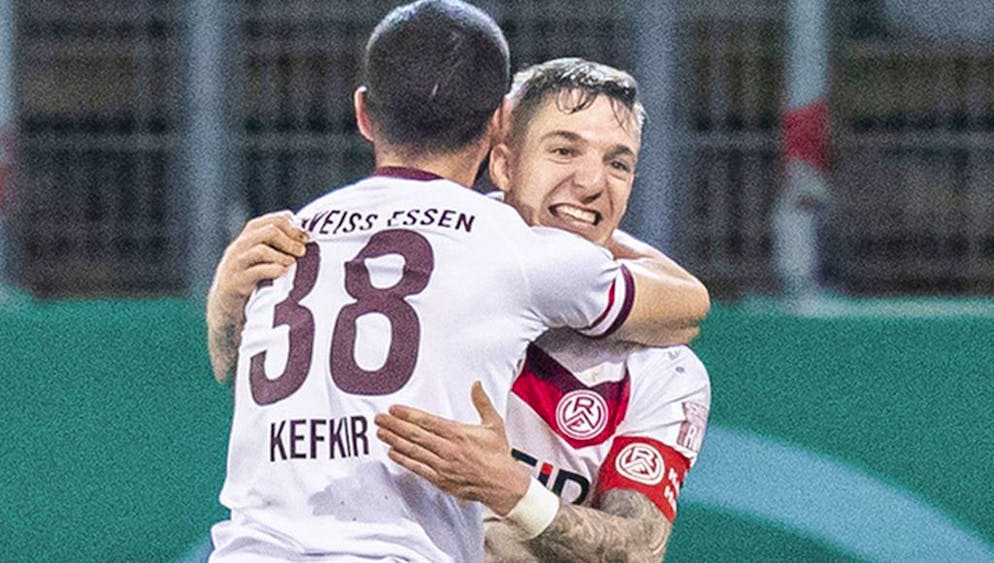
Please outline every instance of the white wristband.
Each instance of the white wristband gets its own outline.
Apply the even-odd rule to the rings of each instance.
[[[529,486],[525,494],[503,519],[508,524],[515,528],[525,540],[534,538],[547,528],[558,512],[560,501],[558,496],[547,489],[535,479],[531,477]]]

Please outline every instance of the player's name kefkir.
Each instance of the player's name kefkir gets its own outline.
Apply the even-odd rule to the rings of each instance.
[[[368,455],[370,451],[367,433],[371,425],[365,416],[355,415],[350,417],[332,418],[290,419],[270,423],[269,434],[269,454],[271,462],[276,462],[299,459],[337,459]]]
[[[416,208],[392,210],[383,214],[337,209],[333,209],[321,211],[312,216],[303,218],[300,223],[302,228],[313,235],[330,235],[345,234],[383,228],[402,227],[438,227],[471,233],[476,215],[453,209],[443,209],[431,207],[423,209]]]

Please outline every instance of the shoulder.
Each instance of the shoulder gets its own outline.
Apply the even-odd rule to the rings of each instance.
[[[352,183],[332,188],[328,191],[307,203],[295,213],[298,216],[306,216],[314,214],[315,211],[322,210],[337,204],[339,200],[349,197],[355,191],[365,185],[371,184],[375,184],[375,177],[368,177]]]
[[[614,264],[613,257],[608,250],[572,233],[559,229],[538,226],[526,227],[525,231],[515,234],[518,238],[517,248],[523,255],[525,260],[539,261],[536,267],[562,271],[564,275],[572,275],[572,271],[578,268],[587,271],[594,271],[608,264]]]
[[[593,243],[582,237],[574,233],[562,229],[540,226],[529,227],[530,235],[537,240],[548,244],[567,247],[573,247],[587,251],[591,251],[601,255],[611,256],[609,251],[603,247]]]
[[[628,371],[632,380],[632,405],[637,409],[657,410],[672,402],[691,401],[709,407],[711,398],[711,385],[709,373],[700,358],[688,346],[674,346],[662,348],[639,347],[630,352],[627,362]]]
[[[630,349],[628,361],[631,370],[640,374],[640,379],[647,378],[654,373],[662,376],[667,379],[672,378],[681,378],[699,380],[709,380],[707,369],[701,360],[692,349],[685,345],[664,347],[649,347],[637,346]]]
[[[632,384],[629,407],[620,435],[649,437],[675,450],[693,465],[700,450],[706,429],[711,406],[711,389],[709,375],[703,363],[691,349],[685,346],[662,348],[644,348],[630,355],[628,366]]]

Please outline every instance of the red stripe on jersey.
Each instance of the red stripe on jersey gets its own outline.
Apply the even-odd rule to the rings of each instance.
[[[535,344],[531,344],[528,348],[522,369],[512,387],[512,392],[530,406],[532,410],[542,418],[549,428],[574,448],[580,448],[603,443],[613,435],[626,414],[630,393],[630,376],[626,373],[622,380],[601,383],[592,387],[586,386],[567,369]]]
[[[588,329],[593,328],[600,324],[605,319],[612,309],[615,299],[615,292],[617,284],[617,279],[615,279],[610,287],[607,306],[600,316],[592,323],[587,327]]]
[[[603,338],[608,336],[615,332],[627,319],[633,306],[635,291],[634,279],[628,268],[622,265],[621,271],[625,284],[625,296],[619,312],[611,326],[605,332],[592,337],[594,338]],[[608,308],[610,309],[614,299],[614,285],[613,283]],[[602,320],[607,313],[606,311],[598,321]]]
[[[600,467],[594,502],[595,506],[599,504],[602,496],[606,491],[619,488],[633,490],[642,493],[653,502],[670,522],[674,521],[676,515],[677,497],[690,463],[685,457],[674,449],[658,441],[645,437],[618,436],[615,440],[610,451]]]

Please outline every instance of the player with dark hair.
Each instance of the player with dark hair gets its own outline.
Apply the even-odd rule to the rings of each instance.
[[[359,131],[373,143],[377,168],[370,177],[324,195],[300,210],[294,219],[308,237],[305,245],[278,215],[257,222],[225,251],[208,302],[209,343],[216,375],[228,373],[226,362],[237,358],[234,409],[222,503],[231,510],[231,518],[212,527],[213,560],[362,560],[473,561],[483,559],[482,506],[453,498],[389,460],[387,448],[372,437],[372,417],[395,402],[413,404],[454,421],[474,421],[474,411],[464,400],[475,377],[495,397],[504,398],[528,343],[550,328],[568,326],[591,336],[615,335],[652,344],[684,339],[710,307],[706,289],[693,277],[663,259],[619,246],[615,255],[634,258],[623,263],[581,238],[555,229],[530,229],[511,208],[469,190],[502,117],[500,105],[509,78],[506,42],[495,22],[479,10],[456,0],[425,0],[393,10],[375,30],[366,48],[365,85],[356,91],[354,102]],[[515,502],[507,504],[477,497],[502,516],[535,497],[526,481]],[[251,290],[267,271],[286,269],[290,271]],[[233,282],[229,272],[246,274]]]
[[[483,422],[479,426],[450,421],[417,409],[398,407],[376,418],[380,437],[390,444],[401,464],[456,496],[514,500],[530,472],[545,487],[542,508],[527,515],[488,519],[487,558],[497,561],[661,561],[671,532],[679,489],[700,448],[710,405],[710,381],[705,367],[688,347],[649,348],[620,342],[594,342],[568,329],[551,330],[530,346],[507,402],[506,423],[480,387],[473,388],[473,401]],[[515,75],[509,127],[505,141],[494,148],[491,157],[491,178],[529,223],[566,229],[600,244],[622,235],[616,229],[625,211],[632,184],[644,116],[633,77],[619,70],[579,59],[558,59],[531,67]]]
[[[509,56],[506,43],[499,29],[480,12],[468,9],[465,17],[444,6],[422,6],[417,3],[396,10],[386,17],[373,31],[364,54],[363,64],[365,88],[362,92],[366,111],[382,143],[423,153],[442,153],[460,150],[483,136],[495,109],[500,105],[509,83]],[[461,33],[446,33],[444,18],[460,18]]]

